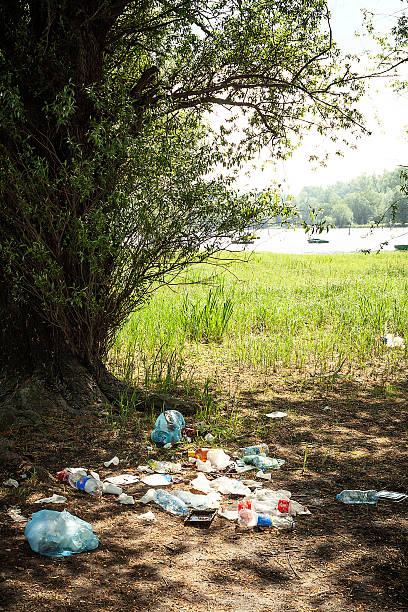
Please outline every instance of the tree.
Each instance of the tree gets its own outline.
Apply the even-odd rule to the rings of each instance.
[[[349,207],[346,203],[341,201],[342,200],[337,200],[331,207],[330,213],[332,218],[327,220],[331,221],[336,227],[342,228],[351,225],[353,218],[353,214]]]
[[[56,388],[61,399],[79,407],[116,398],[117,383],[102,364],[116,331],[131,310],[141,306],[154,288],[175,278],[186,265],[207,259],[221,248],[224,240],[267,214],[286,214],[290,210],[272,194],[236,196],[230,187],[241,162],[267,144],[276,158],[285,156],[302,132],[314,125],[320,131],[361,126],[361,118],[354,106],[363,89],[333,42],[326,3],[322,0],[275,0],[265,3],[248,0],[201,1],[131,0],[4,0],[0,6],[0,107],[0,199],[2,207],[0,261],[1,360],[31,376],[33,389]],[[219,128],[211,128],[206,117],[215,105],[232,113]],[[240,115],[239,131],[232,132]],[[26,402],[34,399],[25,392]]]

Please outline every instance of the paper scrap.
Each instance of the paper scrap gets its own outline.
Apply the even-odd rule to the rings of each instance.
[[[8,487],[13,487],[17,488],[19,487],[19,483],[15,479],[9,478],[8,480],[4,481],[3,480],[3,485],[7,486]]]
[[[35,501],[34,503],[38,504],[41,503],[63,503],[67,501],[67,498],[63,496],[55,494],[54,493],[52,497],[44,498]]]
[[[287,416],[287,413],[285,412],[276,411],[266,414],[267,417],[272,418],[282,418]]]
[[[121,486],[122,485],[127,485],[135,483],[139,481],[138,477],[132,474],[125,474],[127,473],[116,476],[114,476],[106,478],[105,481],[117,485]]]
[[[14,507],[10,507],[7,511],[7,515],[11,517],[15,522],[27,522],[28,520],[26,517],[21,514],[21,509],[17,506],[12,506]]]

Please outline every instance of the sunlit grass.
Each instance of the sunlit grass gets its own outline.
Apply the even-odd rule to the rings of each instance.
[[[111,355],[112,362],[124,377],[149,387],[159,384],[170,392],[174,386],[191,384],[194,368],[210,359],[227,364],[239,364],[267,371],[282,368],[296,368],[316,377],[354,375],[362,370],[381,371],[384,377],[400,366],[407,354],[402,349],[388,349],[378,341],[378,336],[391,332],[400,335],[408,334],[408,254],[398,253],[331,255],[292,255],[256,253],[245,264],[240,254],[231,265],[229,272],[221,268],[211,285],[188,284],[176,287],[159,289],[145,307],[131,316],[121,331]],[[188,281],[196,281],[209,275],[214,268],[202,266],[189,271]]]

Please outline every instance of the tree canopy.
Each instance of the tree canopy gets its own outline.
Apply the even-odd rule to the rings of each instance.
[[[338,182],[325,188],[317,186],[304,187],[294,201],[295,205],[306,221],[310,221],[309,209],[320,210],[319,219],[332,223],[338,227],[345,227],[352,224],[359,225],[367,225],[373,223],[392,223],[405,225],[408,221],[408,199],[405,193],[401,190],[404,184],[401,180],[401,169],[397,168],[392,171],[385,171],[381,174],[361,175],[349,181]]]
[[[266,145],[275,157],[284,157],[303,131],[312,127],[332,134],[362,124],[355,106],[363,87],[333,41],[328,10],[324,0],[225,0],[208,3],[200,0],[157,1],[113,0],[4,0],[0,6],[0,156],[1,243],[0,250],[0,307],[2,314],[2,357],[22,348],[30,361],[57,363],[67,353],[97,372],[115,333],[129,312],[141,304],[158,284],[171,281],[187,264],[205,259],[222,248],[226,240],[264,215],[287,214],[291,210],[272,193],[236,195],[232,184],[242,162]],[[211,113],[217,107],[228,113],[219,120]]]

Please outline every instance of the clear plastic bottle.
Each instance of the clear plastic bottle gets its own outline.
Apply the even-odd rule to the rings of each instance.
[[[378,495],[377,491],[373,490],[343,490],[341,493],[336,495],[336,499],[346,504],[373,504],[377,503],[378,499]]]
[[[153,501],[163,508],[165,510],[175,515],[183,515],[187,514],[187,509],[186,505],[182,500],[166,491],[161,489],[149,489],[140,501],[145,504]]]
[[[103,489],[103,485],[101,481],[89,476],[82,476],[78,477],[76,473],[68,475],[68,481],[70,485],[74,488],[78,489],[92,495],[102,495]]]
[[[270,469],[278,469],[286,462],[283,460],[265,456],[262,454],[260,455],[248,455],[243,457],[244,464],[245,463],[253,465],[259,469],[263,471]]]
[[[258,455],[263,454],[267,455],[269,452],[269,448],[267,444],[263,443],[258,445],[241,448],[239,450],[240,456],[243,457],[249,455]]]
[[[241,500],[238,505],[238,525],[242,527],[248,528],[256,526],[258,522],[258,516],[256,512],[252,508],[252,504],[250,500]]]

